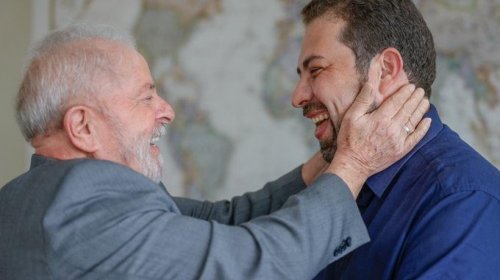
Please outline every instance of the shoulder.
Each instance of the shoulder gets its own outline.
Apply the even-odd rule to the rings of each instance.
[[[96,160],[74,160],[55,163],[60,167],[53,169],[64,170],[64,174],[58,178],[55,192],[48,215],[59,217],[60,213],[77,218],[87,213],[98,213],[102,216],[127,215],[127,213],[156,210],[176,212],[178,211],[172,199],[160,185],[139,173],[125,166],[108,161]]]
[[[82,159],[75,159],[73,160],[59,161],[55,162],[53,167],[64,170],[68,173],[88,173],[92,172],[96,175],[102,175],[111,172],[115,173],[116,172],[127,174],[139,174],[127,166],[116,163],[109,161],[104,160]]]
[[[109,161],[83,158],[80,159],[60,160],[51,159],[38,156],[32,161],[32,166],[28,172],[18,177],[19,178],[33,177],[42,178],[45,176],[55,177],[78,176],[80,177],[86,174],[94,176],[88,176],[89,179],[108,174],[114,174],[115,177],[118,174],[126,174],[132,176],[140,176],[145,177],[126,166]]]
[[[116,182],[124,180],[133,181],[140,181],[145,184],[150,183],[155,184],[144,176],[125,166],[108,161],[87,159],[58,160],[43,158],[36,165],[31,167],[30,170],[7,183],[2,190],[9,190],[13,188],[18,190],[22,189],[26,189],[31,192],[43,189],[47,190],[58,189],[62,186],[67,185],[71,186],[92,185],[100,181]]]
[[[144,199],[149,200],[160,200],[162,205],[163,203],[173,204],[167,194],[160,185],[141,174],[125,166],[108,161],[83,159],[66,161],[57,161],[49,164],[53,166],[38,166],[44,171],[37,171],[39,179],[45,182],[43,188],[54,188],[54,195],[53,204],[58,204],[64,206],[86,204],[90,202],[98,202],[99,204],[110,203],[120,203],[123,201],[130,201],[132,197],[137,202]]]
[[[75,160],[63,161],[59,161],[52,166],[51,169],[60,171],[66,180],[77,180],[83,182],[92,182],[111,179],[116,182],[125,181],[138,181],[156,184],[148,178],[126,166],[109,161],[101,160],[79,159]]]
[[[417,154],[422,160],[421,169],[435,178],[438,189],[442,196],[446,196],[454,193],[467,192],[483,192],[500,202],[500,173],[498,169],[489,162],[470,146],[465,142],[453,131],[449,127],[444,126],[443,130],[432,140],[420,149]]]

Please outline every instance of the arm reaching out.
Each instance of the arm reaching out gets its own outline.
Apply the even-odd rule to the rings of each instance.
[[[307,186],[311,185],[320,175],[324,173],[328,166],[328,164],[323,158],[320,151],[317,151],[307,162],[306,161],[302,167],[302,178],[304,182]]]

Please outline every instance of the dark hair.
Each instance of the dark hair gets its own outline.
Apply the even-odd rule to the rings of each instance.
[[[385,49],[393,47],[401,53],[404,63],[404,68],[410,82],[424,89],[427,96],[431,96],[431,86],[435,79],[436,73],[436,54],[432,35],[420,13],[411,0],[313,0],[303,8],[302,13],[303,23],[307,25],[317,18],[322,17],[331,18],[338,17],[347,23],[339,39],[354,52],[356,59],[356,68],[361,75],[366,76],[372,58]]]

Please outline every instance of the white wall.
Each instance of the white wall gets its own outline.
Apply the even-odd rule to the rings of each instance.
[[[24,171],[28,165],[26,158],[28,158],[26,144],[16,124],[14,114],[14,109],[15,95],[21,78],[24,60],[31,40],[31,17],[32,19],[31,1],[27,0],[4,0],[0,2],[0,136],[0,187]]]

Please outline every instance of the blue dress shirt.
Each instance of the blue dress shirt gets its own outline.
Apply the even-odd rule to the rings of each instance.
[[[432,117],[432,125],[424,139],[405,157],[387,169],[369,178],[358,197],[357,202],[371,237],[372,241],[322,271],[315,279],[482,279],[500,279],[500,171],[459,138],[457,134],[442,123],[435,109],[432,105],[427,117]]]

